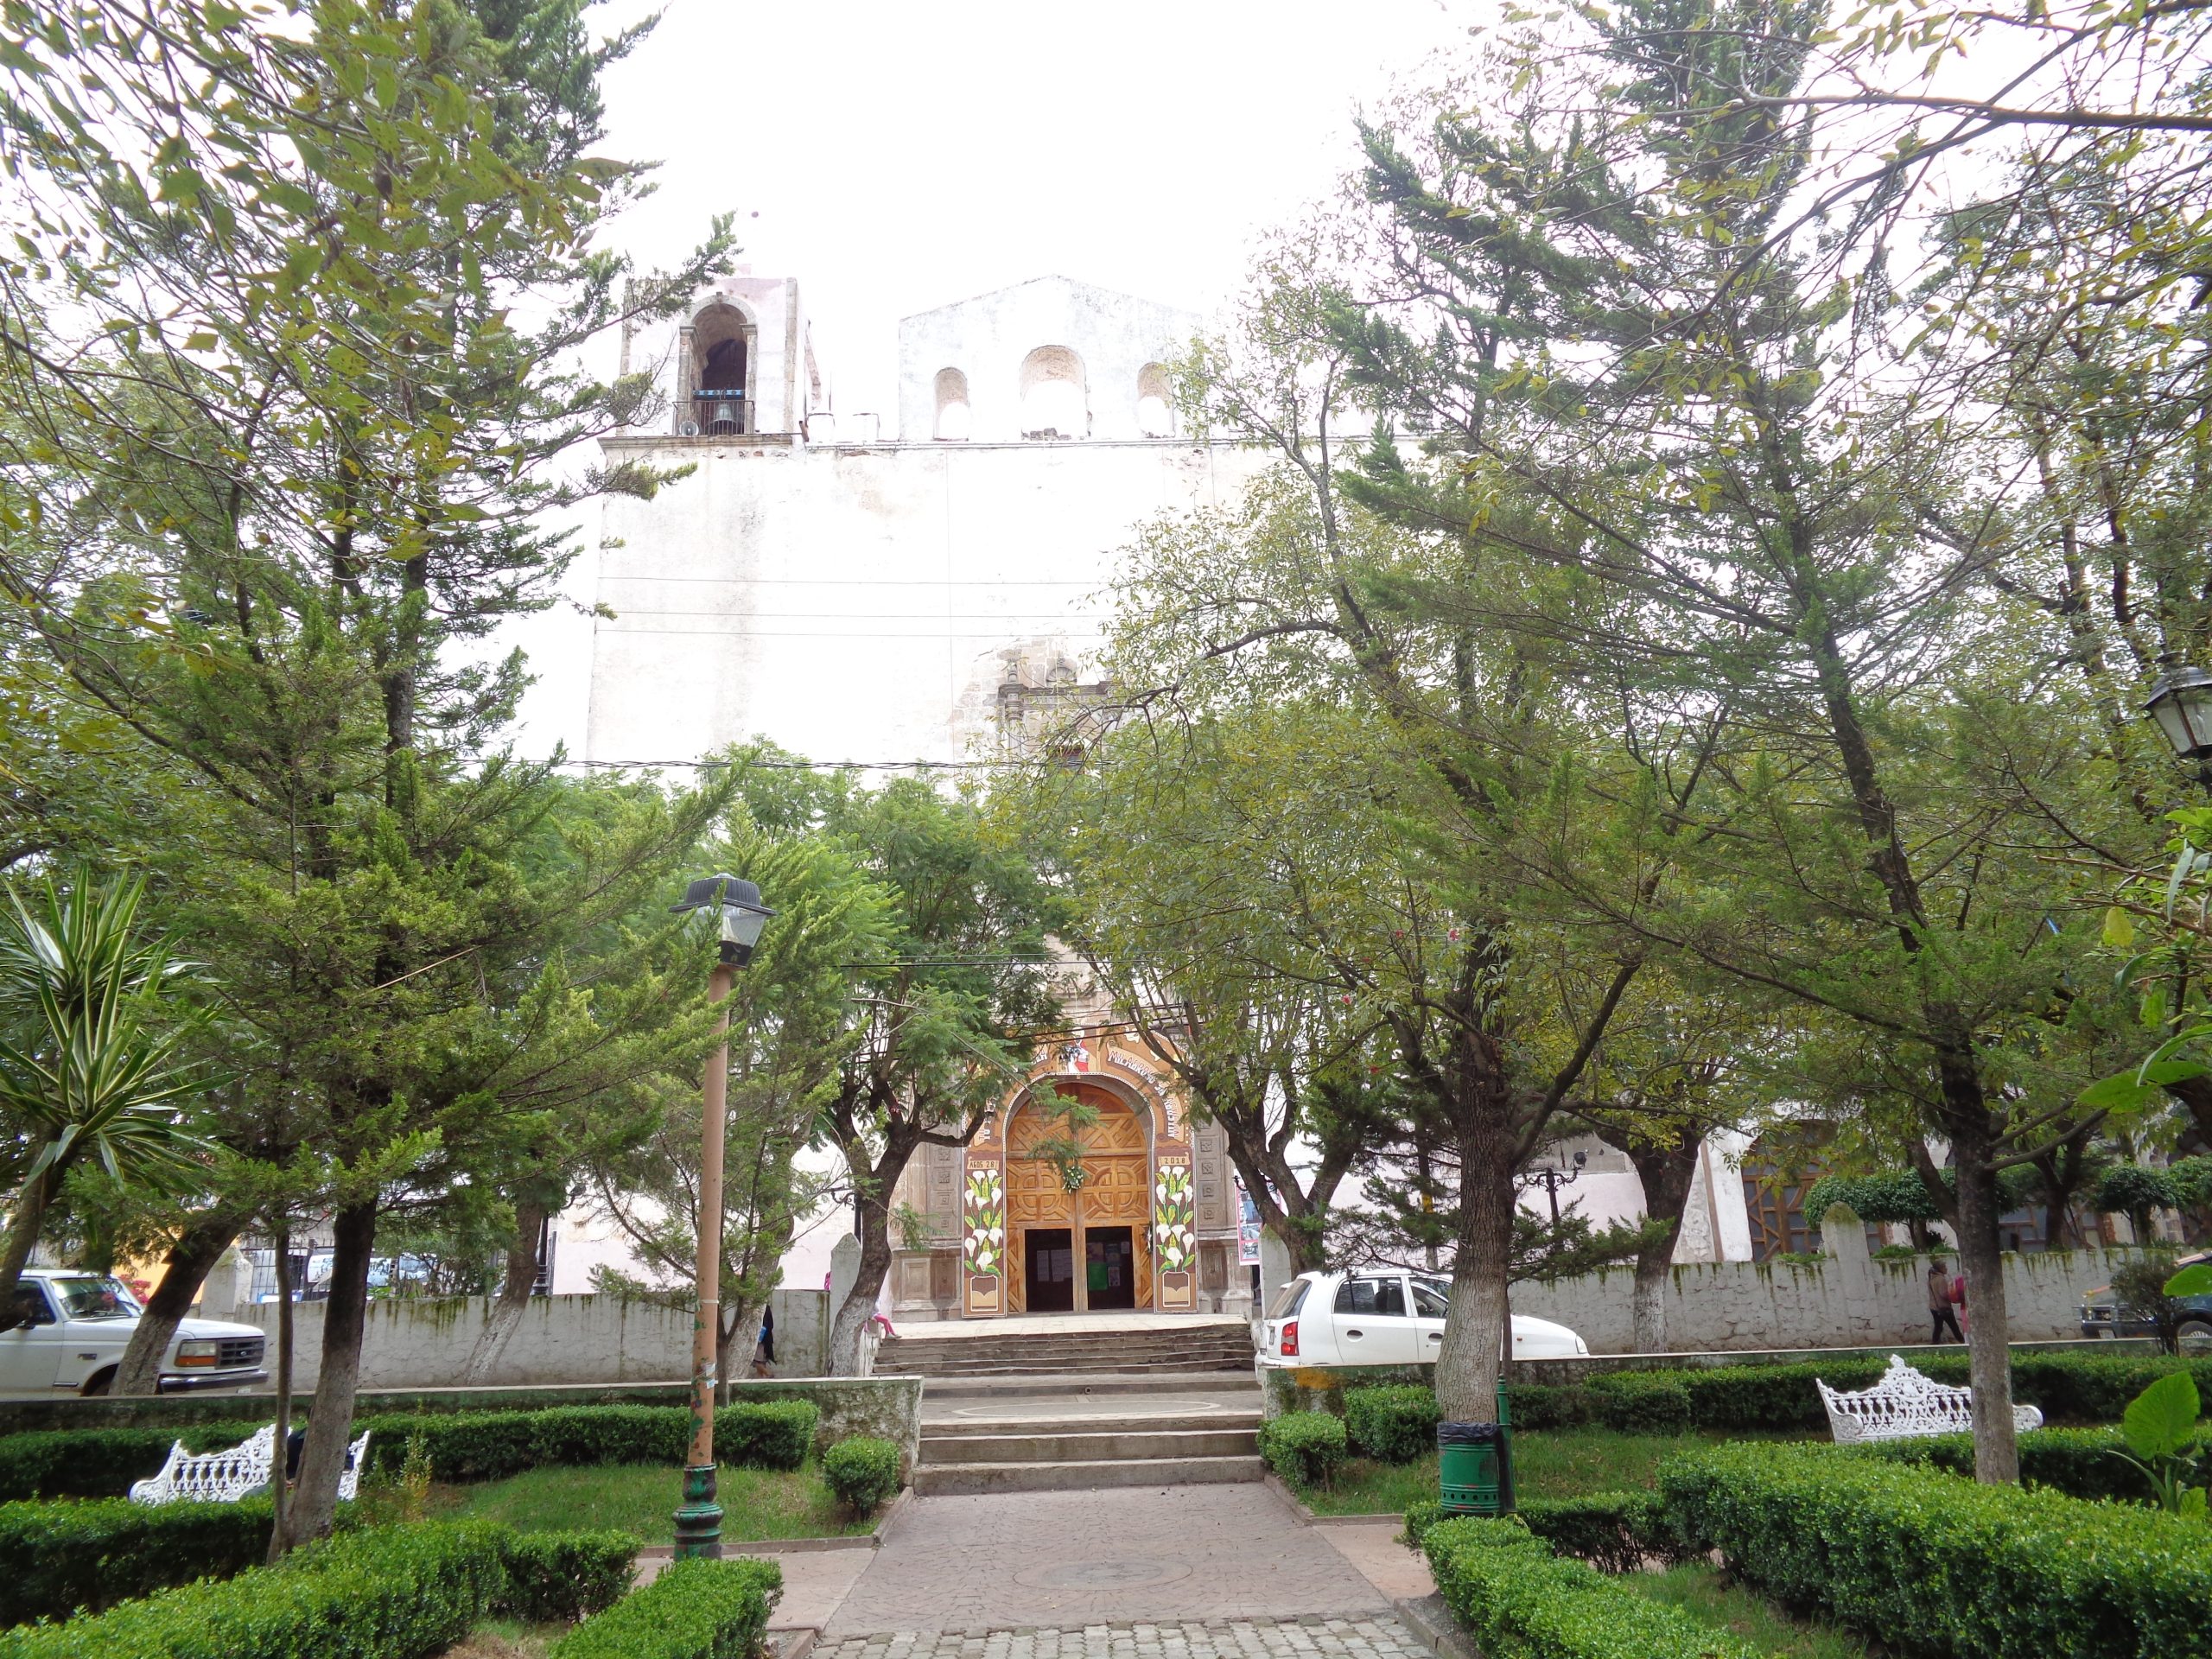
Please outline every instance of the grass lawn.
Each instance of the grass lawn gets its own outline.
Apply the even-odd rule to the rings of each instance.
[[[680,1498],[681,1471],[664,1465],[614,1465],[579,1467],[546,1466],[500,1480],[461,1484],[433,1484],[426,1510],[433,1517],[489,1519],[524,1531],[612,1529],[630,1531],[644,1543],[673,1542],[672,1513]],[[717,1471],[718,1499],[724,1511],[721,1536],[729,1542],[874,1532],[875,1518],[853,1520],[844,1513],[823,1481],[812,1458],[796,1471],[724,1468]],[[397,1510],[397,1491],[383,1486],[363,1492],[365,1503]]]
[[[1564,1498],[1603,1492],[1651,1489],[1656,1466],[1670,1456],[1694,1447],[1747,1438],[1715,1432],[1653,1435],[1593,1427],[1542,1431],[1515,1431],[1512,1444],[1516,1496],[1522,1497]],[[1438,1457],[1433,1451],[1414,1462],[1395,1465],[1352,1458],[1340,1469],[1331,1489],[1306,1491],[1300,1495],[1317,1514],[1402,1513],[1414,1501],[1435,1496],[1439,1488]]]
[[[1652,1599],[1679,1608],[1707,1626],[1727,1630],[1776,1659],[1867,1659],[1872,1649],[1852,1635],[1831,1626],[1798,1623],[1767,1600],[1739,1586],[1725,1584],[1716,1569],[1704,1563],[1688,1563],[1659,1573],[1623,1574],[1612,1582]]]

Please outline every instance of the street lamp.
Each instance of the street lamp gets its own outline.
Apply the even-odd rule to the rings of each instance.
[[[1573,1166],[1570,1170],[1563,1159],[1558,1168],[1548,1167],[1535,1172],[1529,1178],[1534,1182],[1542,1185],[1547,1191],[1553,1227],[1556,1230],[1560,1220],[1557,1193],[1561,1187],[1572,1185],[1578,1179],[1586,1162],[1586,1152],[1578,1149],[1573,1155]]]
[[[747,965],[772,911],[762,906],[757,885],[732,875],[721,874],[692,880],[673,913],[714,918],[719,955],[710,976],[709,1001],[717,1007],[717,1046],[707,1063],[702,1080],[702,1121],[696,1293],[690,1400],[692,1437],[683,1478],[683,1503],[675,1513],[675,1556],[719,1558],[721,1510],[717,1503],[713,1438],[716,1379],[728,1027],[727,1001],[738,968]]]
[[[2212,760],[2212,675],[2196,668],[2164,664],[2145,707],[2179,758],[2201,764]]]

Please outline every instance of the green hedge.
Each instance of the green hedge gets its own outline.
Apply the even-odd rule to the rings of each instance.
[[[1619,1371],[1596,1375],[1586,1383],[1513,1385],[1507,1391],[1515,1427],[1539,1430],[1598,1423],[1618,1428],[1676,1432],[1682,1427],[1725,1432],[1825,1430],[1828,1422],[1814,1380],[1843,1389],[1862,1389],[1881,1379],[1887,1359],[1845,1355],[1834,1359],[1777,1365],[1730,1365],[1680,1370]],[[2177,1359],[2146,1352],[2018,1352],[2012,1360],[2015,1401],[2039,1407],[2052,1423],[2116,1423],[2133,1398],[2156,1378],[2183,1367],[2191,1370],[2205,1398],[2212,1398],[2212,1358]],[[1915,1355],[1908,1362],[1935,1380],[1958,1386],[1967,1382],[1967,1359],[1962,1348]]]
[[[837,1499],[855,1515],[869,1515],[896,1495],[900,1486],[900,1449],[888,1440],[857,1435],[832,1446],[823,1457],[822,1470],[823,1479]]]
[[[436,1478],[454,1481],[499,1478],[544,1465],[568,1466],[626,1462],[681,1463],[690,1440],[690,1413],[682,1407],[604,1406],[522,1411],[385,1414],[357,1419],[353,1433],[370,1432],[372,1468],[397,1470],[410,1433],[424,1435]],[[41,1497],[122,1496],[132,1482],[157,1472],[179,1435],[167,1429],[122,1428],[100,1430],[39,1431],[0,1438],[0,1502]],[[785,1400],[734,1404],[716,1411],[716,1460],[724,1465],[790,1469],[801,1465],[813,1440],[820,1414],[810,1401]],[[226,1422],[185,1431],[182,1439],[194,1452],[228,1447],[249,1437],[259,1425]]]
[[[1277,1477],[1296,1489],[1326,1484],[1347,1454],[1347,1435],[1344,1422],[1326,1412],[1288,1412],[1262,1425],[1258,1437],[1260,1452]]]
[[[1694,1401],[1687,1373],[1664,1371],[1624,1371],[1597,1376],[1588,1386],[1596,1404],[1598,1421],[1607,1427],[1630,1432],[1672,1434],[1688,1432],[1695,1423]]]
[[[502,1541],[502,1562],[506,1580],[499,1610],[525,1622],[573,1621],[613,1605],[630,1590],[639,1541],[632,1533],[607,1529],[595,1531],[510,1533]]]
[[[781,1586],[780,1570],[772,1561],[686,1560],[671,1563],[656,1580],[577,1627],[553,1644],[548,1659],[748,1659],[763,1641],[769,1613]]]
[[[264,1560],[274,1516],[267,1499],[251,1498],[235,1503],[180,1503],[151,1507],[115,1498],[87,1501],[25,1501],[0,1506],[0,1626],[62,1618],[80,1609],[95,1611],[198,1578],[225,1578]]]
[[[1660,1469],[1660,1491],[1670,1521],[1696,1548],[1719,1548],[1732,1572],[1785,1604],[1812,1608],[1905,1651],[1944,1653],[1955,1659],[2138,1659],[2202,1651],[2208,1607],[2212,1609],[2212,1552],[2202,1522],[2146,1509],[2082,1502],[2051,1491],[1977,1484],[1939,1471],[1816,1447],[1763,1445],[1729,1446],[1675,1459]]]
[[[624,1463],[682,1464],[690,1442],[690,1414],[683,1408],[612,1406],[563,1408],[533,1411],[397,1414],[362,1419],[354,1427],[372,1433],[371,1466],[396,1471],[404,1456],[409,1436],[423,1436],[435,1478],[451,1482],[500,1478],[543,1465],[572,1466]],[[715,1457],[720,1465],[790,1469],[801,1465],[815,1436],[819,1410],[810,1402],[791,1400],[728,1405],[715,1413]]]
[[[2147,1503],[2155,1496],[2139,1468],[2115,1454],[2127,1448],[2119,1430],[2107,1428],[2037,1430],[2018,1437],[2022,1482],[2027,1485],[2047,1487],[2074,1498]],[[1971,1478],[1974,1462],[1972,1434],[1955,1434],[1864,1444],[1848,1448],[1850,1454],[1908,1465],[1923,1465]],[[2212,1438],[2209,1432],[2199,1440],[2200,1452]]]
[[[1427,1525],[1421,1542],[1440,1594],[1480,1650],[1496,1659],[1758,1659],[1751,1645],[1616,1584],[1582,1561],[1560,1559],[1519,1520],[1459,1517]]]
[[[1406,1463],[1418,1459],[1436,1446],[1435,1430],[1440,1416],[1433,1392],[1430,1388],[1400,1386],[1350,1389],[1344,1394],[1344,1425],[1351,1446],[1365,1457],[1389,1463]]]
[[[227,1581],[204,1581],[155,1593],[89,1618],[0,1632],[0,1659],[429,1659],[456,1642],[498,1606],[505,1585],[502,1546],[504,1529],[485,1525],[417,1524],[359,1530],[317,1546],[281,1567],[251,1569]]]
[[[224,1423],[178,1430],[163,1427],[29,1432],[0,1437],[0,1503],[44,1497],[121,1496],[131,1483],[158,1472],[174,1444],[181,1438],[189,1451],[200,1452],[228,1448],[251,1436],[258,1425]]]
[[[0,1549],[20,1579],[29,1567],[49,1600],[40,1611],[58,1618],[77,1605],[115,1605],[72,1620],[0,1630],[0,1659],[429,1659],[495,1611],[537,1621],[584,1617],[618,1601],[630,1583],[637,1540],[625,1533],[520,1534],[488,1523],[426,1523],[349,1530],[299,1552],[276,1568],[252,1566],[265,1552],[272,1512],[264,1500],[240,1503],[141,1506],[118,1502],[10,1505],[4,1510],[43,1510],[53,1530],[26,1552],[10,1538]],[[136,1511],[135,1528],[102,1512],[76,1522],[67,1512]],[[93,1594],[73,1595],[72,1576],[99,1580]],[[83,1559],[73,1565],[60,1557],[75,1536]],[[236,1574],[181,1584],[200,1572]],[[30,1592],[9,1584],[19,1603]]]
[[[1617,1492],[1555,1500],[1523,1500],[1514,1512],[1524,1526],[1558,1554],[1575,1557],[1611,1573],[1640,1570],[1649,1560],[1681,1560],[1694,1556],[1667,1519],[1663,1505],[1656,1495],[1644,1492]],[[1447,1519],[1439,1498],[1414,1503],[1406,1513],[1404,1541],[1417,1548],[1422,1547],[1428,1529]]]

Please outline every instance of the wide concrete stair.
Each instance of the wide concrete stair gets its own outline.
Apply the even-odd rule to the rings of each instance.
[[[928,1377],[1174,1374],[1253,1371],[1254,1351],[1249,1325],[1243,1321],[1165,1319],[1140,1329],[1055,1331],[1043,1321],[1042,1327],[944,1336],[911,1332],[881,1343],[872,1367],[877,1375],[917,1375]]]
[[[1021,1414],[990,1415],[988,1404],[956,1421],[925,1421],[912,1485],[917,1496],[928,1496],[1258,1481],[1264,1471],[1255,1441],[1261,1414],[1255,1390],[1249,1400],[1242,1394],[1211,1395],[1211,1409],[1181,1412],[1122,1408],[1124,1402],[1141,1408],[1142,1395],[1065,1394],[1052,1397],[1068,1414],[1059,1417],[1037,1415],[1039,1402],[1029,1401]],[[1179,1384],[1186,1379],[1162,1376],[1161,1383]]]

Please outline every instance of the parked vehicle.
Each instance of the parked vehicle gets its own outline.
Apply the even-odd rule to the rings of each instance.
[[[2084,1295],[2079,1328],[2083,1338],[2149,1337],[2156,1334],[2149,1320],[2120,1317],[2113,1290],[2108,1285],[2093,1288]],[[2212,1353],[2212,1294],[2178,1299],[2183,1313],[2176,1330],[2179,1346],[2185,1352]],[[2176,1259],[2174,1269],[2212,1261],[2212,1252],[2201,1252]]]
[[[1442,1344],[1450,1287],[1443,1279],[1388,1269],[1372,1269],[1355,1273],[1305,1273],[1281,1287],[1266,1313],[1257,1363],[1262,1367],[1433,1364]],[[1586,1357],[1589,1351],[1584,1340],[1563,1325],[1516,1314],[1511,1318],[1512,1359]]]
[[[113,1277],[74,1269],[26,1269],[17,1287],[13,1324],[0,1334],[0,1399],[50,1398],[62,1391],[92,1396],[107,1393],[143,1310],[127,1287]],[[158,1383],[161,1392],[245,1390],[270,1381],[263,1364],[265,1334],[254,1325],[199,1319],[181,1319],[162,1360]]]

